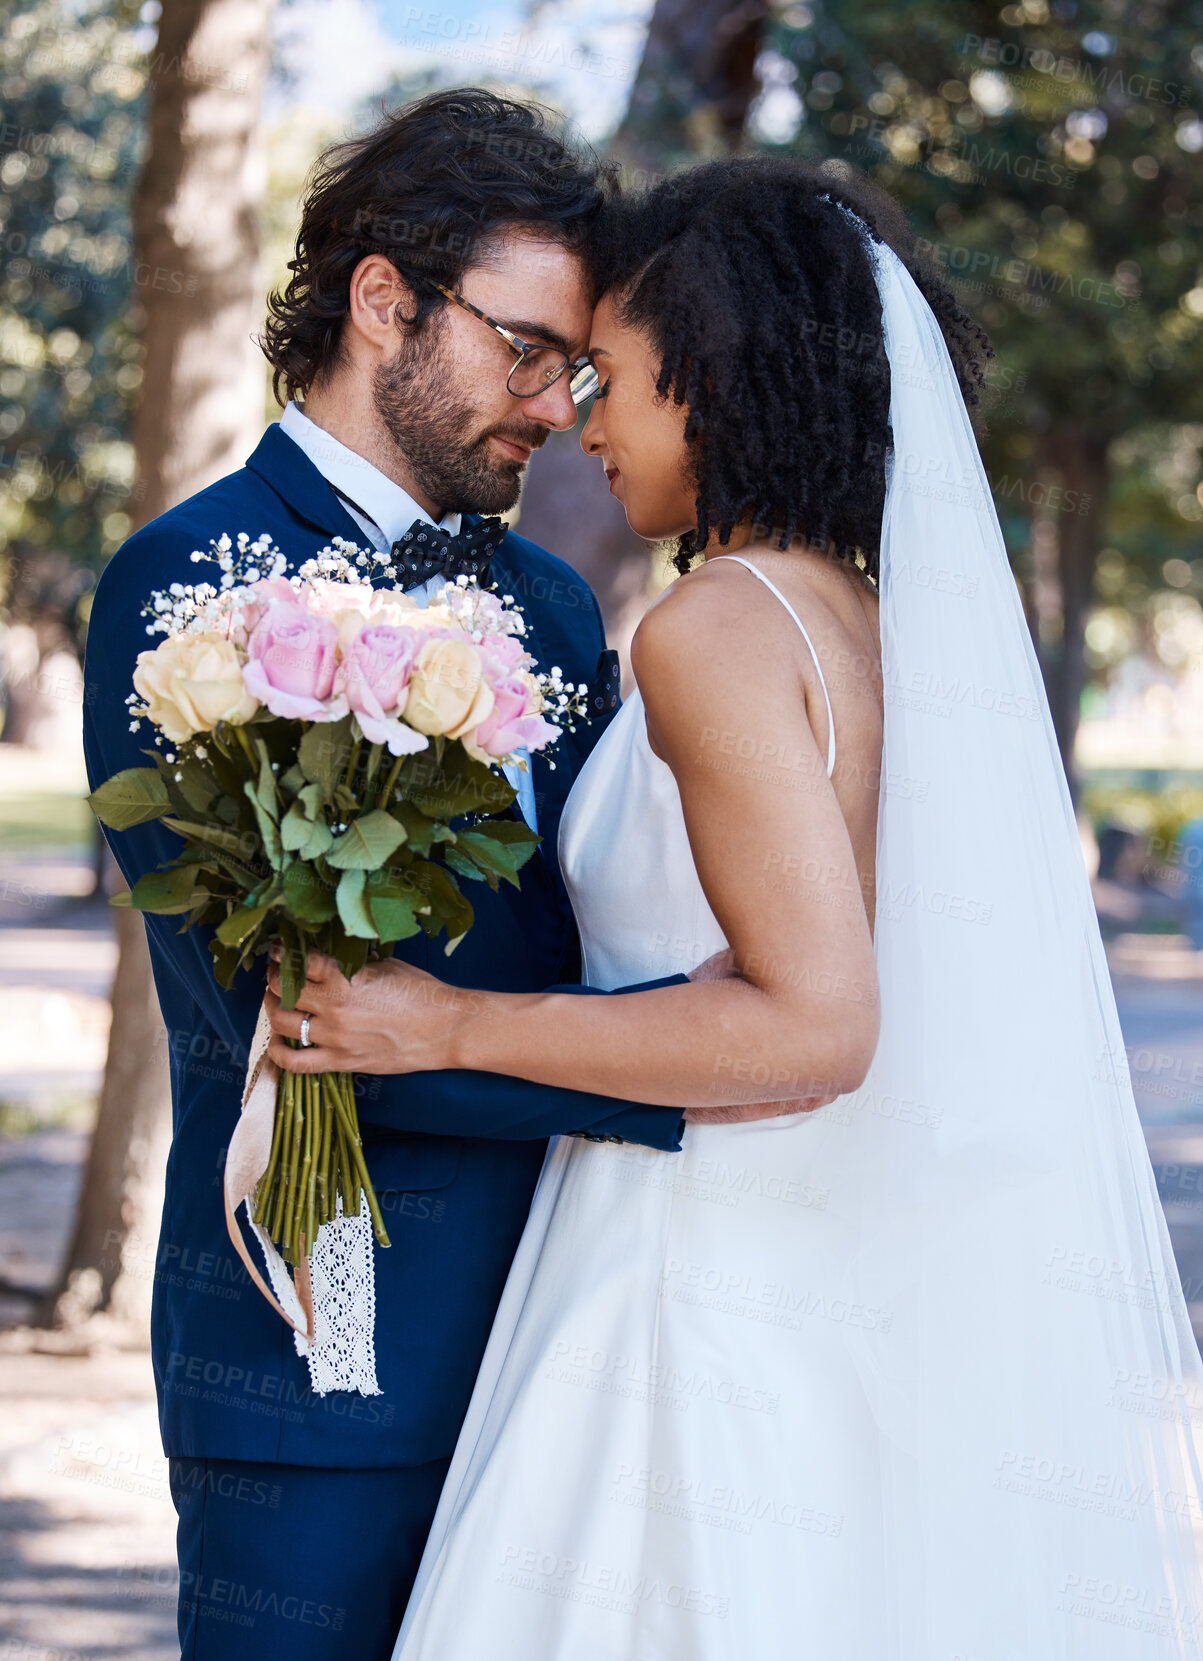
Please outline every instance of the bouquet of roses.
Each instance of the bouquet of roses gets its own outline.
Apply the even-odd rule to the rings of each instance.
[[[148,632],[166,637],[138,657],[130,703],[133,731],[145,720],[156,730],[149,766],[118,772],[88,798],[99,819],[115,830],[158,819],[182,838],[177,858],[140,878],[120,903],[211,927],[214,973],[222,986],[279,940],[283,1005],[292,1008],[305,982],[310,948],[332,955],[346,977],[421,929],[432,938],[445,928],[450,952],[474,920],[457,878],[514,883],[539,839],[523,822],[496,818],[517,796],[500,766],[552,743],[581,707],[581,688],[532,673],[533,660],[522,646],[523,619],[511,603],[461,577],[424,608],[395,587],[372,585],[390,572],[389,559],[338,539],[288,576],[286,558],[268,542],[241,534],[191,558],[216,562],[220,578],[151,595]],[[342,1215],[358,1216],[362,1194],[380,1245],[389,1244],[363,1156],[349,1074],[279,1075],[269,1155],[253,1196],[253,1221],[305,1279],[320,1229]]]

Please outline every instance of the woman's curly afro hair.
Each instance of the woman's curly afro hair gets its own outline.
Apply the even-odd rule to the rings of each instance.
[[[644,334],[660,362],[657,393],[687,407],[686,433],[698,526],[679,541],[674,563],[684,572],[714,532],[722,543],[747,518],[784,548],[797,536],[838,558],[858,563],[876,580],[889,445],[889,369],[883,341],[881,306],[864,233],[835,203],[849,208],[903,259],[941,324],[967,404],[975,406],[991,344],[922,257],[896,203],[862,179],[853,182],[787,156],[748,156],[701,164],[606,206],[593,232],[591,256],[598,293],[611,293],[620,320]]]

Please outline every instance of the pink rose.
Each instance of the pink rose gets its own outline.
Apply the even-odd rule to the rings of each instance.
[[[498,684],[508,675],[525,664],[527,653],[518,638],[508,635],[486,634],[477,645],[484,662],[486,675],[491,684]]]
[[[502,679],[490,679],[495,698],[493,710],[477,727],[472,741],[478,750],[491,757],[508,755],[519,749],[538,750],[559,735],[559,729],[544,721],[537,711],[539,699],[537,690],[525,671],[513,670]]]
[[[303,603],[297,591],[284,577],[261,580],[248,586],[250,598],[241,606],[236,614],[234,637],[238,644],[244,645],[269,606],[275,602],[295,605]]]
[[[365,737],[371,742],[385,744],[393,756],[415,753],[428,747],[428,738],[398,719],[406,704],[415,659],[426,637],[406,628],[380,623],[367,625],[344,646],[344,654],[335,680],[336,690],[344,696]]]
[[[285,718],[318,721],[337,720],[347,713],[348,705],[342,696],[331,697],[337,665],[337,628],[330,619],[314,616],[294,598],[290,604],[282,599],[272,601],[256,624],[247,643],[248,659],[242,671],[247,689],[275,715]]]

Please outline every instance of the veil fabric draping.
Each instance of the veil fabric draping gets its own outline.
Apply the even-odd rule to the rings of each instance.
[[[866,1121],[859,1151],[863,1246],[852,1275],[879,1294],[896,1264],[890,1298],[899,1315],[890,1339],[865,1356],[864,1379],[890,1455],[889,1507],[899,1551],[893,1587],[900,1631],[923,1635],[900,1653],[910,1661],[942,1655],[943,1634],[966,1630],[984,1548],[998,1565],[997,1634],[988,1655],[1008,1655],[1006,1586],[1038,1587],[1064,1617],[1064,1636],[1046,1654],[1087,1658],[1195,1654],[1203,1640],[1202,1513],[1198,1426],[1203,1425],[1203,1372],[1131,1090],[1121,1027],[1045,691],[977,444],[939,324],[903,262],[885,245],[870,241],[883,308],[893,435],[883,527],[880,612],[885,702],[883,785],[878,826],[876,956],[882,996],[882,1035],[866,1087],[922,1105],[928,1128]]]
[[[853,215],[874,264],[891,375],[891,427],[880,570],[884,737],[878,828],[875,951],[881,998],[881,1039],[863,1087],[814,1114],[759,1125],[690,1127],[682,1165],[564,1138],[552,1146],[500,1310],[396,1653],[402,1661],[543,1657],[548,1661],[775,1661],[815,1654],[855,1661],[1164,1661],[1198,1654],[1203,1638],[1202,1370],[1130,1086],[1120,1025],[1048,704],[974,434],[938,322],[903,262]],[[622,890],[641,869],[682,884],[680,846],[646,811],[664,782],[626,705],[575,784],[560,844],[595,985],[682,967],[605,954],[624,921],[640,946],[674,924],[661,890]],[[687,1384],[728,1367],[780,1393],[770,1414],[704,1404]],[[674,906],[696,958],[717,946],[692,868]],[[797,1490],[828,1505],[788,1528],[784,1509],[762,1524],[755,1497]],[[758,1195],[733,1209],[715,1202],[719,1168],[762,1177]],[[772,1279],[808,1298],[794,1331],[762,1291]],[[770,1181],[828,1194],[822,1209],[771,1203]],[[556,1381],[555,1357],[575,1358],[579,1378]],[[592,888],[580,876],[588,849],[598,849]],[[729,1592],[703,1609],[690,1587]],[[726,1300],[704,1296],[712,1263]],[[609,1357],[609,1373],[588,1377],[591,1356]],[[747,1527],[731,1495],[750,1495]]]

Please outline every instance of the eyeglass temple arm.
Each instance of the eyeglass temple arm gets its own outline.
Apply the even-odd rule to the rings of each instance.
[[[426,281],[446,297],[470,312],[497,332],[522,357],[529,351],[540,349],[522,339],[458,294],[427,276]]]

